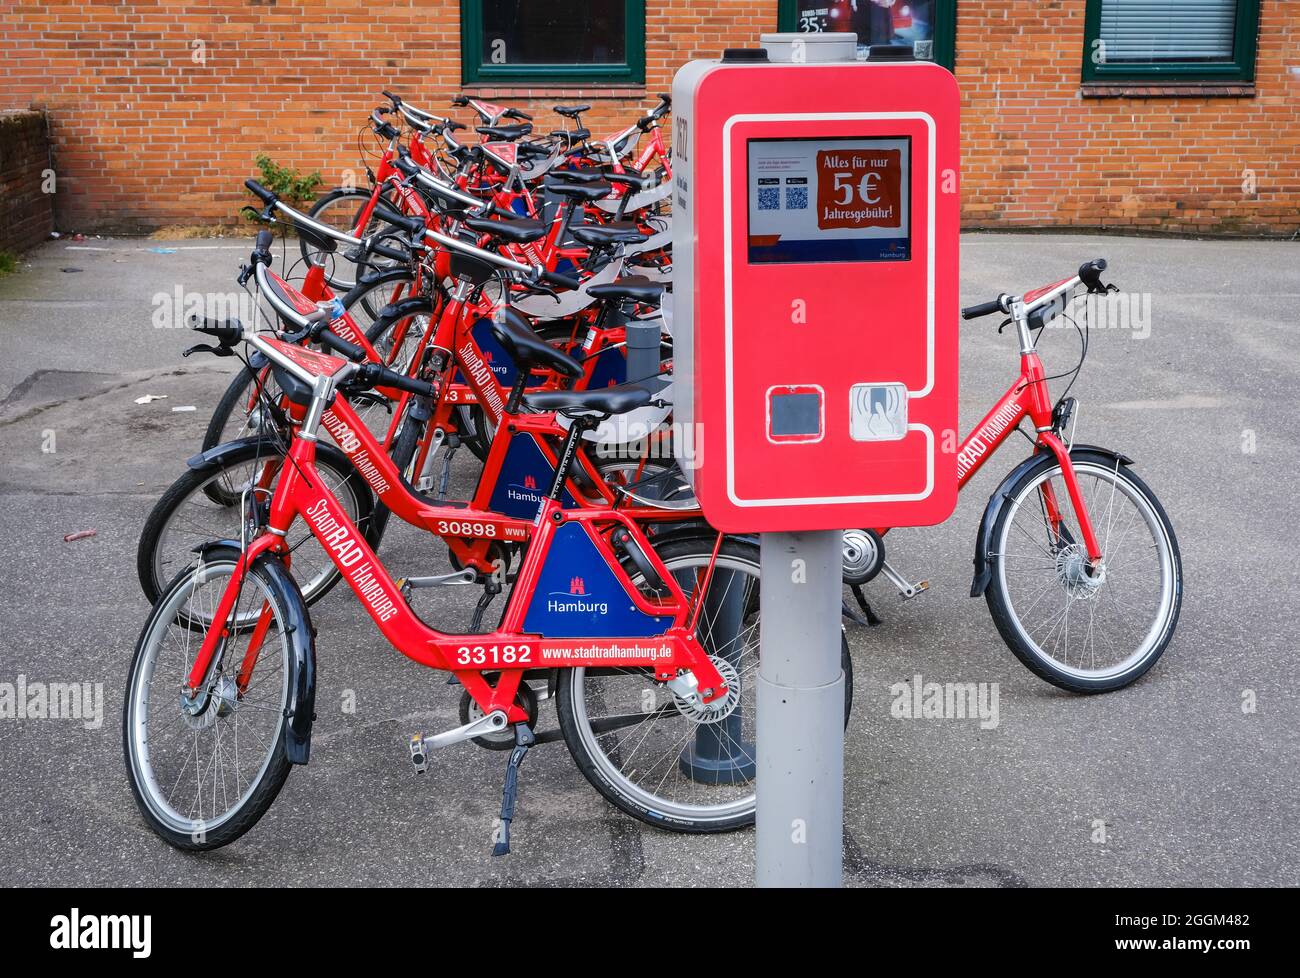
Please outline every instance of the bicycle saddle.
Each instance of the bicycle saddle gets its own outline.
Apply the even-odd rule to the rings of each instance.
[[[535,367],[552,369],[570,377],[582,376],[583,370],[582,365],[570,355],[553,346],[537,334],[523,316],[508,306],[501,306],[491,318],[493,334],[521,370],[528,371]]]
[[[574,143],[583,141],[587,139],[591,136],[591,131],[584,127],[578,127],[572,130],[559,129],[550,131],[550,136],[557,138],[562,138]]]
[[[463,221],[464,225],[474,230],[514,243],[528,243],[543,238],[547,232],[547,227],[538,221],[524,218],[507,220],[498,220],[476,217],[468,217]]]
[[[652,395],[648,389],[635,384],[625,383],[611,387],[577,391],[568,390],[542,391],[526,395],[525,401],[529,407],[539,411],[555,411],[569,416],[586,415],[607,416],[626,413],[651,403]]]
[[[538,159],[551,156],[553,151],[546,146],[527,142],[516,143],[518,156],[522,158],[528,157]]]
[[[644,303],[653,303],[659,300],[664,288],[663,283],[653,281],[644,276],[624,276],[610,283],[591,286],[587,289],[587,295],[597,299],[631,299]]]
[[[554,106],[553,111],[563,116],[576,120],[581,113],[590,110],[590,104],[576,104],[574,105],[560,105]]]
[[[495,141],[512,141],[532,132],[533,126],[529,123],[518,123],[520,124],[487,126],[476,127],[477,132]]]
[[[612,190],[612,186],[604,180],[580,184],[560,181],[559,179],[553,180],[548,177],[544,183],[545,189],[552,193],[578,201],[593,202],[609,195]]]
[[[566,183],[587,184],[601,181],[605,179],[603,170],[595,169],[570,168],[557,171],[553,174],[554,181]]]
[[[581,243],[590,247],[597,247],[620,243],[628,244],[637,243],[647,240],[646,236],[633,225],[578,225],[570,229],[574,238]]]

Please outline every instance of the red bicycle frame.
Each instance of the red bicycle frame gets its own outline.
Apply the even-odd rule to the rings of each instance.
[[[316,444],[312,413],[321,411],[334,386],[318,378],[331,378],[348,366],[344,361],[276,340],[258,338],[257,345],[265,354],[318,377],[312,408],[304,409],[307,420],[295,436],[271,501],[267,528],[242,551],[186,680],[189,695],[202,686],[225,639],[247,569],[264,554],[275,554],[287,562],[291,558],[285,536],[300,515],[387,639],[400,652],[423,665],[453,672],[484,711],[504,711],[509,722],[528,722],[527,714],[514,700],[525,670],[540,668],[616,666],[653,669],[656,679],[669,682],[683,669],[693,673],[706,703],[726,694],[727,686],[691,630],[699,612],[646,540],[631,511],[611,508],[567,510],[548,495],[533,522],[449,506],[423,506],[415,515],[432,533],[454,521],[480,541],[531,539],[499,628],[490,634],[448,634],[429,627],[415,615],[396,584],[315,468]],[[521,630],[555,534],[566,523],[579,523],[637,610],[673,621],[662,634],[644,638],[594,637],[553,639]],[[668,592],[667,597],[646,595],[629,577],[603,530],[621,528],[631,534]],[[241,692],[246,689],[271,620],[271,608],[264,603],[236,678]],[[351,410],[340,400],[333,407],[346,422]],[[494,687],[482,673],[501,673]]]

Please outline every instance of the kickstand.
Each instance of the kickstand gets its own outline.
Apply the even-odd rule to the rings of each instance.
[[[469,629],[469,633],[477,633],[481,631],[483,617],[488,607],[495,597],[501,590],[501,586],[490,578],[485,585],[484,593],[477,602]]]
[[[440,474],[437,497],[440,502],[445,502],[449,486],[451,471],[451,462],[458,445],[450,442],[443,459],[442,470]]]
[[[515,724],[515,745],[508,760],[500,816],[501,825],[500,838],[494,845],[492,855],[495,857],[510,854],[510,826],[515,814],[518,790],[518,772],[526,754],[536,741],[535,735],[526,723]]]
[[[877,626],[883,622],[874,612],[867,600],[860,585],[854,584],[851,589],[859,606],[865,615],[865,619],[848,605],[847,601],[842,602],[842,610],[844,615],[860,625]]]

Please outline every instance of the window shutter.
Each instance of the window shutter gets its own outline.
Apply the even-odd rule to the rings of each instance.
[[[1105,62],[1229,62],[1233,60],[1237,0],[1101,0],[1099,38],[1105,43]]]

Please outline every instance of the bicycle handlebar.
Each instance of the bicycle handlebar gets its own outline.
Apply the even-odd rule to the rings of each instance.
[[[363,362],[366,358],[366,351],[360,346],[347,341],[328,328],[322,328],[314,333],[314,338],[318,339],[323,345],[333,350],[348,359],[357,362]]]
[[[1078,277],[1090,292],[1105,291],[1105,286],[1101,284],[1100,276],[1107,268],[1107,260],[1098,258],[1082,264],[1078,271]]]
[[[1003,305],[1005,294],[1001,294],[997,299],[963,308],[961,312],[963,320],[969,320],[997,313],[1006,311]]]
[[[567,289],[575,291],[581,288],[581,283],[579,279],[557,272],[543,270],[539,278]]]

